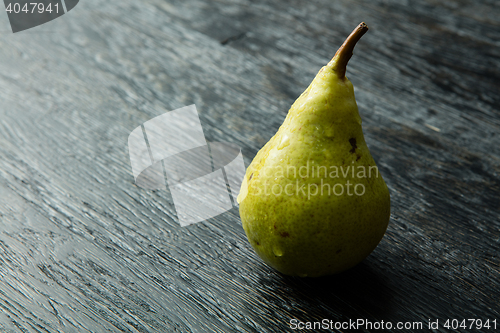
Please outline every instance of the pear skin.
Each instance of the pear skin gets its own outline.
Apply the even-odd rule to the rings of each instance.
[[[315,277],[334,274],[347,270],[360,262],[372,252],[381,240],[387,228],[390,215],[390,196],[388,188],[373,159],[364,138],[352,83],[345,76],[346,67],[356,43],[369,28],[362,22],[346,40],[329,63],[320,70],[310,85],[293,104],[278,131],[257,154],[247,170],[238,198],[240,214],[244,230],[252,247],[265,263],[284,274]]]

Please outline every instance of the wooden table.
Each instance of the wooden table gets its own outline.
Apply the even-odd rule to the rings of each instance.
[[[243,1],[85,0],[64,16],[38,27],[13,34],[3,13],[0,52],[0,332],[233,332],[350,331],[341,323],[361,320],[394,325],[385,332],[429,332],[428,323],[439,319],[437,332],[500,332],[500,90],[500,9],[498,1],[346,1]],[[145,190],[134,184],[127,146],[129,132],[147,120],[186,105],[196,104],[207,141],[229,141],[241,147],[247,165],[282,123],[290,106],[355,26],[364,20],[371,29],[357,45],[346,74],[354,84],[366,140],[392,195],[392,215],[386,235],[374,252],[358,266],[337,276],[314,279],[283,276],[264,264],[251,248],[242,229],[237,208],[203,222],[180,228],[169,190]],[[445,329],[447,319],[489,319],[490,329],[465,328]],[[328,330],[293,330],[295,324],[325,320],[340,324]],[[398,322],[414,327],[397,330]],[[423,322],[422,331],[413,326],[412,322]]]

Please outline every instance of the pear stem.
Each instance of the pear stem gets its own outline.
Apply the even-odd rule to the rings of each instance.
[[[338,75],[338,76],[341,79],[345,78],[346,68],[348,62],[352,56],[354,47],[359,40],[368,30],[368,26],[363,22],[357,26],[347,38],[338,50],[327,66],[332,68]]]

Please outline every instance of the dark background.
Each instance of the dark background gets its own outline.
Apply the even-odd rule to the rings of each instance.
[[[439,332],[495,332],[493,328],[446,330],[442,325],[448,319],[496,319],[500,331],[499,281],[500,275],[500,93],[500,3],[496,1],[402,1],[398,0],[352,1],[238,1],[86,0],[62,17],[41,26],[13,34],[3,13],[0,49],[0,332],[290,332],[290,320],[314,321],[326,318],[335,321],[366,319],[371,321],[410,322],[440,320]],[[377,249],[358,266],[337,276],[314,279],[285,277],[263,264],[248,244],[236,208],[212,219],[181,229],[169,191],[148,191],[134,185],[127,147],[128,134],[142,123],[165,112],[195,103],[208,141],[230,141],[241,147],[247,164],[277,130],[289,108],[356,25],[364,20],[371,29],[357,45],[346,74],[354,84],[366,140],[392,195],[392,214],[387,233]],[[414,332],[394,329],[385,332]]]

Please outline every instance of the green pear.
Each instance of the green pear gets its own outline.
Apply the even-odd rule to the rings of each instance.
[[[387,228],[390,215],[390,196],[389,191],[371,155],[364,138],[352,83],[345,77],[346,67],[356,43],[369,28],[362,22],[346,40],[329,63],[320,70],[310,85],[293,104],[279,130],[257,154],[248,168],[238,197],[239,209],[243,227],[250,243],[256,252],[268,265],[285,274],[312,277],[335,274],[355,266],[372,252],[381,240]]]

